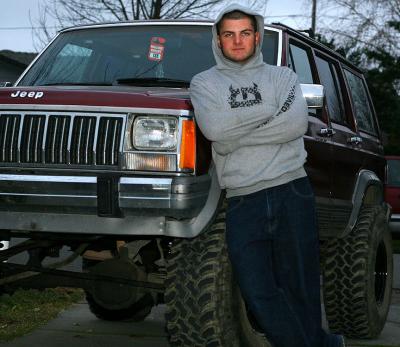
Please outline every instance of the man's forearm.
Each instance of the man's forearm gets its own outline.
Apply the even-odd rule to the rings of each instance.
[[[293,99],[289,108],[286,107],[284,103],[277,113],[266,122],[265,122],[246,134],[238,138],[234,141],[215,141],[213,145],[216,152],[222,155],[230,153],[243,146],[251,146],[269,144],[282,144],[298,138],[304,135],[307,130],[308,125],[307,108],[305,101],[302,95],[300,95],[300,90],[297,86],[296,91],[297,97]]]

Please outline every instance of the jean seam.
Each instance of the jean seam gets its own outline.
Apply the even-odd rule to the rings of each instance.
[[[310,193],[306,195],[307,194],[303,194],[298,191],[295,186],[295,182],[293,180],[290,184],[291,189],[293,193],[297,196],[301,198],[308,199],[312,199],[314,196],[314,194],[312,190],[310,188]]]
[[[237,204],[231,208],[229,208],[229,203],[228,201],[228,206],[227,213],[230,213],[234,211],[238,208],[243,205],[244,199],[243,197],[240,197],[238,200]]]

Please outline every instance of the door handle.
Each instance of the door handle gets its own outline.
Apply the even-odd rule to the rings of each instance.
[[[363,139],[361,137],[357,136],[355,136],[348,138],[347,141],[350,145],[351,144],[357,145],[363,142]]]
[[[319,135],[321,136],[325,136],[328,137],[333,136],[336,132],[331,128],[321,128],[319,131]]]

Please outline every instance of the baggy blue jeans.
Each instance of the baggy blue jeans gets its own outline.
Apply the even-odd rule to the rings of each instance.
[[[226,221],[227,225],[226,237],[229,255],[235,276],[247,305],[270,342],[276,347],[335,347],[340,346],[339,336],[326,334],[321,327],[320,272],[319,261],[319,243],[317,227],[314,195],[307,176],[282,185],[270,188],[248,195],[229,198]]]

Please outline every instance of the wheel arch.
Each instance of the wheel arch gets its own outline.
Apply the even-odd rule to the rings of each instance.
[[[372,171],[363,169],[359,171],[353,193],[352,200],[352,211],[348,222],[346,227],[340,237],[343,237],[349,234],[354,228],[356,224],[359,213],[363,205],[382,205],[386,211],[387,221],[390,214],[390,209],[388,205],[384,201],[384,191],[383,184],[379,177]]]

